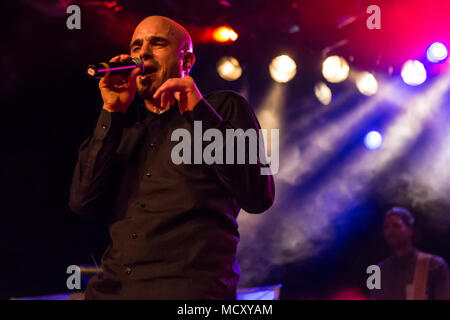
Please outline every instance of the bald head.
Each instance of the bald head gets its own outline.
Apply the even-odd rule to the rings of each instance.
[[[179,46],[179,48],[185,52],[193,52],[193,47],[191,38],[187,30],[182,26],[173,20],[169,18],[162,16],[155,16],[157,15],[147,17],[141,21],[138,25],[135,30],[132,38],[135,39],[138,34],[144,32],[150,29],[156,29],[161,32],[172,38]]]

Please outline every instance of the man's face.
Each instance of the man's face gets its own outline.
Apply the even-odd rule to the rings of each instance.
[[[387,243],[391,248],[396,248],[404,246],[410,242],[412,238],[412,228],[406,225],[401,218],[393,214],[390,214],[385,218],[384,223],[384,236]]]
[[[137,27],[133,35],[130,47],[130,55],[133,57],[138,56],[143,60],[145,67],[144,74],[137,76],[137,92],[143,99],[151,100],[153,95],[156,91],[167,79],[181,76],[183,60],[183,55],[180,41],[177,37],[173,27],[166,21],[159,19],[150,19],[142,21]]]

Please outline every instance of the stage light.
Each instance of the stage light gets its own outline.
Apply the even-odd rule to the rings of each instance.
[[[240,77],[242,73],[242,69],[240,65],[238,60],[233,57],[223,57],[218,61],[217,66],[217,71],[221,78],[226,79],[224,80],[231,81],[236,80]]]
[[[330,89],[325,83],[321,82],[320,82],[316,84],[314,88],[315,95],[319,101],[320,102],[324,105],[328,105],[331,102],[332,98],[332,93]]]
[[[112,8],[116,6],[117,6],[118,2],[119,1],[105,1],[104,4],[107,8]]]
[[[325,79],[329,82],[334,83],[338,83],[343,81],[347,79],[349,75],[350,68],[347,62],[343,57],[337,56],[331,56],[326,58],[323,64],[322,69],[322,73]]]
[[[359,91],[363,94],[367,96],[369,96],[373,95],[377,92],[378,88],[378,83],[374,75],[368,72],[363,72],[357,76],[356,81],[356,85]]]
[[[427,57],[429,61],[434,63],[438,63],[446,59],[448,55],[448,53],[447,49],[445,45],[439,42],[435,42],[429,46],[427,50]]]
[[[421,84],[426,81],[427,75],[427,74],[423,64],[419,61],[415,60],[407,60],[409,61],[405,62],[402,68],[401,75],[405,83],[412,86],[416,86]]]
[[[235,41],[238,37],[237,33],[230,27],[228,26],[223,26],[216,28],[213,32],[213,37],[215,41],[220,42],[230,42]]]
[[[374,151],[379,149],[382,145],[383,141],[382,135],[379,132],[375,131],[371,131],[366,135],[364,139],[364,143],[367,149]]]
[[[271,64],[269,66],[269,71],[272,78],[277,82],[281,83],[285,83],[291,80],[295,76],[296,72],[296,64],[293,59],[286,55],[280,55],[272,60]]]

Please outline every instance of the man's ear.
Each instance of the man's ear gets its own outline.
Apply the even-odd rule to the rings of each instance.
[[[183,66],[182,68],[185,73],[188,74],[195,62],[195,57],[194,53],[190,52],[186,52],[184,56],[183,62]]]

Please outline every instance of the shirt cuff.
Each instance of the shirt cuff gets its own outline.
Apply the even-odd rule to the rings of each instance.
[[[224,124],[224,120],[206,100],[202,98],[197,104],[192,111],[184,111],[183,116],[193,125],[195,121],[202,121],[202,127],[206,129],[213,128],[221,128]]]
[[[94,138],[98,140],[103,140],[108,135],[116,136],[120,135],[124,126],[125,122],[125,114],[121,112],[110,112],[102,108],[94,133]]]

